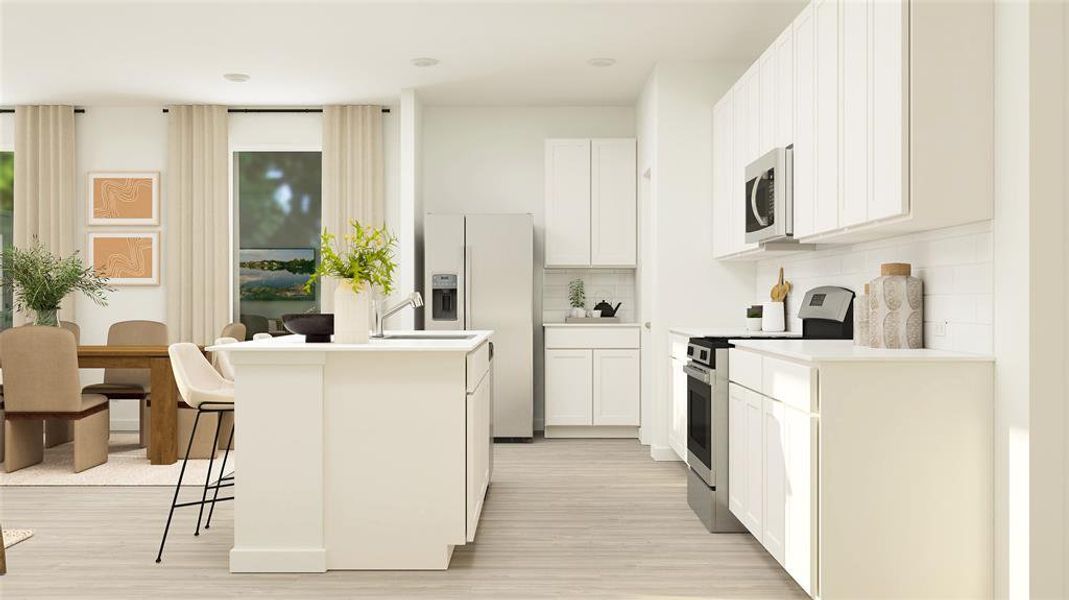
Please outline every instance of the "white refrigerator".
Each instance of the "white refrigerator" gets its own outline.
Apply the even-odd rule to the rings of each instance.
[[[425,328],[429,330],[493,330],[493,435],[495,439],[530,439],[533,435],[533,220],[530,214],[429,214],[424,219],[424,255]]]

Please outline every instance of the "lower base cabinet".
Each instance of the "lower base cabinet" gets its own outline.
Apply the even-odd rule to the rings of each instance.
[[[466,534],[468,543],[474,541],[486,493],[490,482],[492,467],[493,436],[491,431],[492,425],[492,372],[487,372],[473,391],[467,394],[467,443],[466,454],[467,490],[466,505],[467,509]]]
[[[993,504],[992,363],[982,356],[938,354],[933,359],[884,357],[880,360],[849,360],[854,348],[847,343],[846,359],[807,362],[744,348],[731,349],[729,380],[729,509],[808,595],[828,600],[863,598],[992,598]]]
[[[545,352],[545,421],[547,437],[636,437],[640,420],[640,354],[636,335],[633,347],[599,347],[602,338],[596,330],[589,340],[590,348],[576,348],[584,339],[577,331],[569,330],[567,337],[548,336]],[[615,336],[608,340],[617,344],[621,338]],[[551,347],[551,344],[567,345],[573,347]]]

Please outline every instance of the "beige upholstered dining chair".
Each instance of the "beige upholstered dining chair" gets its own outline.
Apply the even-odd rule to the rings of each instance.
[[[246,338],[247,330],[246,325],[238,322],[233,322],[225,325],[219,337],[222,338],[233,338],[237,341],[244,341]]]
[[[231,364],[228,353],[224,352],[214,352],[212,356],[212,362],[217,371],[227,380],[233,382],[235,378],[233,365]],[[217,448],[226,450],[227,441],[232,439],[232,433],[234,422],[234,412],[220,414],[220,435]],[[220,337],[215,340],[214,344],[219,345],[237,343],[237,339],[229,337]],[[231,441],[231,449],[235,448]]]
[[[151,391],[150,386],[151,378],[149,369],[106,368],[104,372],[103,383],[86,386],[82,393],[102,394],[110,400],[138,400],[140,405],[139,437],[141,446],[147,446],[148,440],[147,399]],[[161,346],[168,344],[168,333],[166,325],[160,322],[144,320],[130,320],[113,323],[108,329],[107,345],[112,346],[146,345]]]
[[[5,471],[11,472],[43,461],[43,423],[49,419],[73,421],[74,457],[74,471],[79,472],[107,461],[109,429],[108,398],[102,395],[81,393],[78,375],[77,346],[72,332],[58,327],[27,326],[9,329],[0,334],[0,360],[5,372],[5,456]]]

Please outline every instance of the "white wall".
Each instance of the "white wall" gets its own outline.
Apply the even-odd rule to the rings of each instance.
[[[401,92],[399,122],[399,193],[398,204],[399,214],[398,235],[401,246],[399,253],[399,275],[398,296],[404,296],[414,291],[422,289],[422,225],[423,221],[421,175],[422,141],[422,103],[414,89],[406,89]],[[390,326],[399,329],[415,329],[422,325],[422,310],[406,310],[395,316]]]
[[[784,268],[785,276],[793,285],[787,304],[789,331],[801,331],[801,322],[796,316],[805,291],[820,285],[837,285],[849,288],[858,294],[863,292],[864,284],[879,276],[880,264],[888,262],[903,262],[912,264],[913,274],[924,282],[925,347],[983,354],[992,353],[993,333],[992,233],[990,221],[904,236],[860,244],[839,246],[815,252],[807,252],[758,262],[753,302],[768,302],[770,290],[778,275],[779,266]],[[940,335],[940,326],[946,331]]]
[[[741,308],[753,297],[754,265],[714,262],[709,248],[712,234],[712,107],[740,75],[746,65],[735,63],[695,62],[661,62],[647,82],[636,121],[639,125],[640,175],[651,169],[648,204],[653,208],[653,222],[639,226],[648,233],[648,252],[644,251],[640,286],[651,292],[652,306],[639,308],[651,323],[649,342],[643,350],[651,353],[652,375],[656,384],[653,402],[645,402],[642,439],[651,445],[651,455],[656,459],[677,460],[668,444],[669,410],[668,369],[669,344],[667,330],[673,326],[697,326],[740,327]],[[655,285],[647,288],[649,275],[655,279]]]
[[[544,139],[558,137],[633,137],[635,124],[633,107],[451,107],[425,106],[423,110],[422,161],[422,197],[425,211],[439,213],[531,213],[535,224],[535,251],[534,314],[541,315],[544,211]],[[541,430],[543,419],[542,327],[536,322],[534,335],[535,427]]]

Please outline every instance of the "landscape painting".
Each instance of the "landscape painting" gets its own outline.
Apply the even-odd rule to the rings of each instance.
[[[240,298],[244,301],[315,301],[315,289],[306,292],[305,285],[314,272],[316,264],[315,248],[298,248],[296,249],[241,249],[239,257],[239,270]]]

